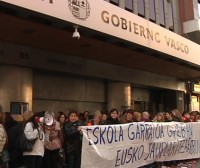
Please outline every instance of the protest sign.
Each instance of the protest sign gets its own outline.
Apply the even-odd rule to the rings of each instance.
[[[82,127],[83,133],[82,159],[81,168],[95,167],[96,168],[118,168],[116,167],[125,168],[134,168],[152,163],[156,161],[162,161],[180,160],[196,158],[200,158],[200,123],[187,123],[175,122],[161,123],[141,122],[136,123],[132,123],[119,125],[87,126]]]

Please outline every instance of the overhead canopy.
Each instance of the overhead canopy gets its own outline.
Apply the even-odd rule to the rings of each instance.
[[[98,19],[91,15],[95,12],[99,13],[91,7],[94,7],[93,1],[88,1],[90,4],[90,16],[84,20],[75,18],[66,4],[67,21],[62,18],[56,18],[51,15],[47,17],[47,13],[43,14],[24,9],[20,7],[9,5],[0,1],[1,12],[0,13],[0,40],[16,43],[66,54],[100,61],[146,71],[163,75],[174,77],[185,80],[196,80],[200,79],[200,59],[197,54],[200,49],[200,46],[184,38],[157,25],[138,17],[133,14],[125,13],[127,15],[117,15],[118,10],[125,10],[113,6],[104,1],[94,1],[109,6],[109,8],[102,10]],[[75,24],[81,25],[79,29],[81,36],[80,40],[72,40],[73,26]],[[127,28],[129,21],[133,21],[131,29]],[[45,1],[46,5],[53,5]],[[99,19],[101,20],[101,24],[99,27]],[[89,17],[93,18],[91,22]],[[33,2],[41,2],[39,1],[30,1]],[[120,25],[122,26],[118,26],[118,20]],[[17,2],[9,0],[11,2]]]

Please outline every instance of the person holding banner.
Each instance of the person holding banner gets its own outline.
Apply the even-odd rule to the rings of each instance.
[[[107,117],[108,117],[106,112],[102,113],[102,115],[100,125],[106,125],[107,123]]]
[[[154,123],[155,122],[165,122],[165,117],[163,112],[158,112],[155,117]]]
[[[185,111],[184,111],[182,115],[183,122],[191,122],[190,117],[190,116],[189,112]]]
[[[172,120],[176,122],[182,122],[183,120],[182,121],[182,116],[180,112],[178,111],[180,110],[174,109],[172,111],[172,117],[173,119]]]
[[[114,108],[110,110],[110,114],[108,118],[107,119],[107,125],[111,125],[120,124],[120,122],[118,118],[119,117],[119,113],[117,109],[115,108]]]
[[[136,111],[134,111],[133,116],[133,121],[136,122],[141,122],[142,117],[141,119],[141,113]]]
[[[122,124],[129,123],[133,122],[133,110],[132,109],[128,109],[130,110],[126,110],[128,111],[122,116],[120,121]]]
[[[197,118],[197,113],[194,111],[193,110],[190,114],[190,121],[193,122],[197,122],[198,121]]]
[[[88,121],[86,125],[89,126],[96,125],[100,125],[101,121],[102,115],[100,111],[97,111],[93,114],[95,115],[89,115],[88,117]]]
[[[173,120],[172,115],[170,112],[165,112],[165,122],[171,122]]]
[[[141,121],[148,122],[150,122],[150,115],[148,111],[143,111],[142,114]]]
[[[64,125],[64,138],[66,149],[66,156],[67,168],[80,168],[81,161],[81,157],[82,139],[82,131],[78,128],[84,124],[79,120],[79,116],[77,111],[70,111],[68,117],[69,121]]]

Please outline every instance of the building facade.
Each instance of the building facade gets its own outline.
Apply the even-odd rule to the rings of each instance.
[[[81,112],[85,111],[108,110],[115,107],[121,110],[125,108],[133,108],[139,111],[149,110],[152,114],[161,111],[167,111],[177,107],[180,111],[189,110],[199,110],[198,95],[193,92],[194,87],[200,76],[200,60],[197,56],[200,46],[187,38],[185,30],[186,22],[183,18],[183,7],[180,0],[173,1],[167,0],[78,0],[64,1],[44,0],[28,1],[2,0],[0,4],[0,64],[0,74],[1,78],[0,89],[0,103],[1,111],[10,111],[16,114],[29,110],[38,111],[44,110],[57,112],[75,109]],[[74,35],[74,26],[78,28]],[[189,5],[185,1],[185,7]]]

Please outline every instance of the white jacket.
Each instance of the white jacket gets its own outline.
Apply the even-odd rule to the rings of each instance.
[[[44,133],[40,125],[37,131],[37,129],[33,129],[33,124],[30,122],[29,122],[25,125],[24,132],[27,139],[32,140],[36,138],[37,138],[37,139],[33,147],[33,150],[30,152],[23,152],[23,155],[35,155],[44,156]]]

